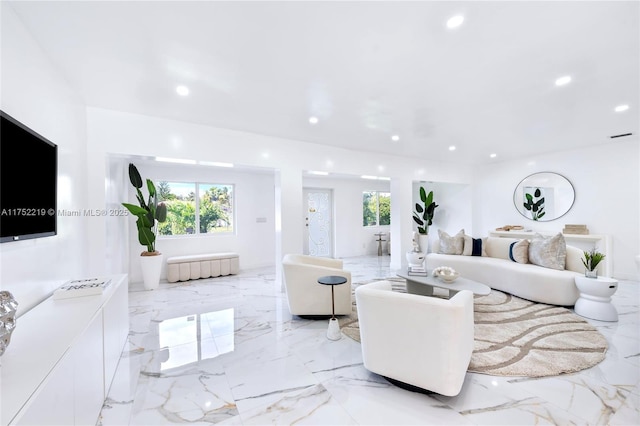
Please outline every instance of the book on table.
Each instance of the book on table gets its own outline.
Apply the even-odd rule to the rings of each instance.
[[[68,281],[54,291],[53,296],[54,300],[70,298],[75,297],[95,295],[99,295],[103,293],[104,289],[108,287],[111,282],[111,278],[105,277],[98,277],[96,278],[92,278],[73,280]]]
[[[425,267],[423,266],[409,266],[407,271],[408,275],[425,276],[429,275]]]

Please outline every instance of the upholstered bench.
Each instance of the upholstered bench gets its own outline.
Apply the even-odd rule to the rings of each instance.
[[[239,272],[239,257],[237,253],[213,253],[207,254],[169,257],[167,260],[167,281],[171,283],[179,281],[183,281],[236,274]]]

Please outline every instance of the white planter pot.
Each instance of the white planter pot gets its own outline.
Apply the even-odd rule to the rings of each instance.
[[[420,247],[420,251],[426,255],[429,251],[429,238],[428,234],[419,234],[419,240],[418,242]]]
[[[142,271],[144,286],[145,290],[152,290],[157,289],[159,285],[163,255],[159,253],[158,255],[152,256],[140,256],[140,259]]]

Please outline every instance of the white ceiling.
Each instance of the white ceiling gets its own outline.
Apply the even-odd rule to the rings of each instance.
[[[638,1],[498,2],[429,1],[425,2],[247,2],[181,1],[77,2],[9,2],[35,39],[87,105],[169,118],[316,143],[368,151],[470,163],[479,163],[613,142],[612,135],[639,131],[640,54],[639,5]],[[454,31],[445,27],[446,20],[457,13],[465,16],[465,23]],[[572,75],[572,83],[556,88],[554,81],[564,75]],[[180,84],[190,87],[190,96],[180,98],[174,90]],[[614,106],[627,103],[629,111],[616,114]],[[311,115],[318,117],[318,125],[307,122]],[[393,134],[401,136],[398,142],[390,141]],[[499,154],[491,161],[489,153]]]

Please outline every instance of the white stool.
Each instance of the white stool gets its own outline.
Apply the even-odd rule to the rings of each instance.
[[[575,281],[576,285],[579,289],[580,295],[574,306],[575,313],[584,317],[602,321],[609,321],[611,322],[618,321],[618,314],[616,308],[611,302],[611,296],[616,292],[618,283],[616,280],[607,277],[589,278],[581,276],[576,276]]]

